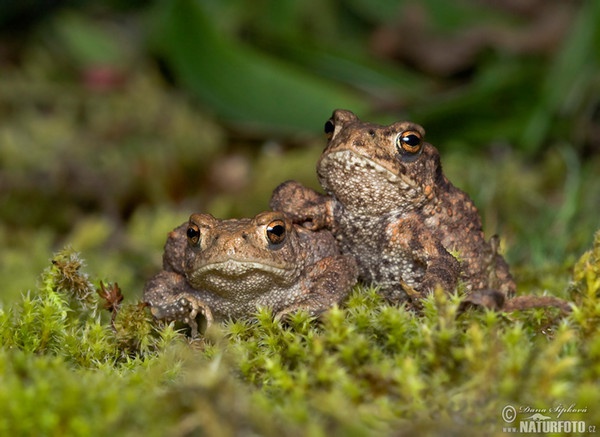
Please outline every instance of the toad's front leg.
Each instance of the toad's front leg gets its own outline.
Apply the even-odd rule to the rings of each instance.
[[[152,315],[158,320],[171,321],[179,321],[190,325],[192,338],[198,336],[198,323],[196,319],[199,313],[205,317],[208,327],[214,320],[211,309],[201,300],[197,296],[197,292],[187,282],[183,276],[174,272],[166,271],[162,271],[156,275],[147,283],[143,293],[143,300],[150,305]]]
[[[335,224],[333,208],[334,209],[333,201],[331,197],[317,192],[304,186],[296,181],[290,180],[279,185],[273,192],[270,202],[270,208],[274,211],[280,211],[284,212],[291,217],[294,223],[300,224],[304,227],[313,230],[323,229],[324,228],[334,230]]]
[[[388,243],[383,249],[386,259],[395,260],[388,266],[374,266],[379,268],[379,279],[386,279],[387,287],[383,287],[383,295],[393,301],[406,295],[412,300],[424,297],[439,287],[448,292],[452,292],[456,289],[460,275],[460,262],[443,247],[436,235],[424,232],[417,232],[421,227],[418,219],[412,218],[406,218],[397,221],[387,227],[386,232]]]

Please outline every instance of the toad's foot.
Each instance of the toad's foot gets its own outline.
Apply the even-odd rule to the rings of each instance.
[[[151,313],[157,320],[172,321],[180,321],[189,325],[191,329],[191,333],[192,339],[198,335],[198,326],[197,317],[200,313],[206,319],[207,327],[213,323],[214,319],[211,310],[205,303],[188,293],[181,293],[171,298],[163,300],[160,304],[151,304]]]
[[[497,290],[478,290],[467,295],[460,305],[459,309],[459,313],[464,312],[467,308],[472,307],[484,308],[499,311],[507,312],[522,311],[537,308],[557,308],[564,314],[569,314],[572,310],[571,306],[568,301],[552,296],[540,296],[526,295],[514,297],[510,299],[506,299],[504,292]]]
[[[187,284],[184,276],[172,271],[162,271],[153,277],[146,285],[143,295],[143,300],[150,305],[152,315],[158,320],[171,321],[180,321],[187,324],[191,327],[193,337],[198,334],[198,324],[196,319],[199,313],[205,317],[208,327],[213,321],[213,317],[212,312],[208,305],[198,298],[194,289]]]

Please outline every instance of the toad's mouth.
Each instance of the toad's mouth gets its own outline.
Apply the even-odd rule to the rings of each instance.
[[[212,274],[235,277],[253,274],[261,275],[260,274],[280,276],[284,276],[294,267],[283,267],[271,263],[242,260],[228,259],[224,261],[212,262],[204,265],[196,269],[195,270],[192,276],[199,276],[207,274]]]
[[[352,209],[362,210],[371,214],[380,214],[395,208],[402,199],[412,197],[419,192],[415,182],[403,174],[396,174],[387,168],[367,157],[356,153],[350,150],[341,150],[324,155],[321,159],[318,166],[318,174],[321,184],[326,191],[333,195],[345,206]]]
[[[331,170],[339,171],[345,174],[368,173],[382,180],[386,180],[392,184],[400,182],[401,178],[392,171],[366,156],[357,153],[351,150],[341,150],[329,153],[323,156],[319,164],[319,168],[325,170],[326,173],[331,173]]]

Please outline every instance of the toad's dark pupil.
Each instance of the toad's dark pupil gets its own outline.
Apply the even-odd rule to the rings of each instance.
[[[192,240],[193,240],[199,237],[200,233],[199,230],[192,227],[189,227],[187,230],[187,237]]]
[[[413,134],[409,134],[402,137],[402,142],[408,145],[408,146],[415,147],[419,145],[421,140],[420,139],[417,135]]]
[[[284,234],[285,230],[284,226],[280,225],[276,225],[272,227],[270,227],[268,228],[268,232],[273,235],[277,237],[281,237]]]
[[[324,127],[324,131],[326,134],[330,134],[334,132],[335,128],[334,123],[330,120],[329,120],[325,123]]]
[[[266,231],[269,242],[274,245],[279,245],[283,243],[285,239],[285,226],[277,222],[274,222],[268,226]]]

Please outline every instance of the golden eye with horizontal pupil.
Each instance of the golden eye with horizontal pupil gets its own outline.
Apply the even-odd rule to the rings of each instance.
[[[397,137],[396,144],[400,152],[407,152],[411,154],[415,154],[421,151],[423,142],[422,141],[422,137],[420,133],[416,131],[412,130],[408,130],[403,132]]]
[[[284,242],[285,238],[285,234],[286,230],[284,221],[280,220],[275,220],[267,225],[266,230],[266,235],[269,242],[274,245],[280,244]]]
[[[332,119],[330,119],[325,123],[324,127],[324,131],[328,139],[331,139],[335,130],[335,125]]]
[[[194,224],[190,224],[186,232],[186,235],[188,239],[188,241],[191,245],[195,245],[198,244],[200,237],[200,230],[198,226]]]

